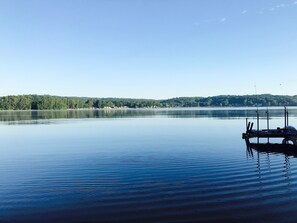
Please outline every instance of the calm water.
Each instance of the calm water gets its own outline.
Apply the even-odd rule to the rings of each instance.
[[[247,151],[245,143],[240,137],[245,128],[245,116],[254,117],[256,113],[252,110],[241,109],[229,110],[170,109],[168,110],[147,110],[36,112],[0,112],[0,222],[160,222],[291,222],[297,222],[297,158],[281,153]],[[271,110],[271,127],[283,126],[282,109]],[[290,111],[290,124],[297,126],[297,109],[293,107]],[[263,118],[261,125],[265,128],[266,122]],[[265,116],[265,110],[260,114]]]

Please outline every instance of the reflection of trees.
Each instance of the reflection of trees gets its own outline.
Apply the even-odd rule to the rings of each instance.
[[[177,110],[171,109],[173,110],[168,110],[166,114],[167,115],[171,117],[205,117],[210,118],[227,119],[246,118],[246,117],[250,118],[254,118],[256,115],[255,110],[237,109],[201,109]],[[272,109],[268,112],[270,112],[270,117],[283,117],[283,110],[277,109]],[[266,110],[262,109],[264,110],[259,110],[259,114],[261,118],[266,118]],[[296,116],[297,114],[297,109],[290,109],[290,116]]]
[[[0,112],[0,121],[5,122],[21,121],[28,120],[35,120],[58,119],[74,119],[95,118],[115,118],[122,117],[139,116],[143,116],[154,115],[154,110],[139,111],[129,110],[60,110],[58,111],[4,111]]]
[[[28,111],[0,111],[0,121],[4,122],[8,122],[30,120],[63,119],[72,119],[95,118],[109,118],[132,117],[141,117],[158,116],[162,116],[174,118],[205,118],[228,119],[232,119],[250,117],[252,118],[255,117],[255,110],[235,109],[230,110],[226,109],[103,109],[101,110],[52,110],[40,111],[36,110]],[[283,110],[277,109],[270,109],[270,117],[282,117]],[[290,116],[297,116],[297,109],[290,109]],[[259,113],[261,117],[266,117],[265,110],[260,110]]]

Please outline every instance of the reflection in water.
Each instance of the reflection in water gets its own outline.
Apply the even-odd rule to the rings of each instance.
[[[255,159],[254,153],[256,153],[256,171],[258,175],[258,179],[261,186],[263,182],[261,180],[263,176],[267,175],[267,172],[272,173],[275,171],[275,166],[281,164],[282,177],[278,179],[278,178],[274,179],[278,182],[282,180],[285,184],[284,188],[287,194],[292,194],[291,186],[292,187],[291,177],[292,179],[291,162],[291,158],[296,159],[297,155],[297,147],[293,145],[285,144],[281,144],[259,143],[247,143],[247,157],[252,158],[250,159]],[[276,163],[275,160],[276,156],[278,158]]]
[[[244,118],[248,117],[251,118],[255,117],[255,112],[253,108],[234,108],[230,109],[222,108],[207,108],[209,109],[189,108],[178,109],[134,109],[92,110],[81,110],[41,111],[0,111],[0,122],[6,122],[9,124],[34,124],[34,122],[25,122],[24,121],[44,120],[55,119],[73,119],[96,118],[102,118],[147,117],[155,117],[157,116],[173,118],[206,118],[229,119]],[[282,117],[282,113],[279,111],[283,108],[275,108],[270,110],[270,117]],[[297,108],[290,108],[290,116],[297,117]],[[260,116],[264,118],[265,116],[265,110],[260,112]],[[45,122],[44,124],[50,124],[50,122]],[[36,123],[41,123],[39,122],[35,122]]]
[[[280,144],[262,143],[246,143],[247,147],[247,152],[248,156],[252,158],[254,157],[253,152],[256,151],[257,153],[268,154],[266,155],[273,154],[282,154],[286,156],[288,156],[297,157],[297,146],[289,144]]]

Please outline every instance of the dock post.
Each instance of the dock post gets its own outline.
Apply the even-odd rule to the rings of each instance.
[[[267,129],[269,133],[269,111],[268,108],[266,112],[267,116]],[[267,139],[269,144],[269,137]]]
[[[256,112],[257,114],[257,140],[259,144],[259,111],[258,108]]]
[[[287,115],[286,113],[287,121],[287,126],[289,126],[289,113],[287,108]]]
[[[286,118],[287,114],[287,110],[285,105],[284,108],[284,127],[286,130],[287,126],[287,116]]]
[[[269,113],[268,108],[266,112],[267,116],[267,130],[269,130]]]
[[[254,124],[252,121],[250,128],[249,127],[249,132],[251,132]]]
[[[257,117],[257,131],[259,131],[259,111],[258,110],[256,111]]]

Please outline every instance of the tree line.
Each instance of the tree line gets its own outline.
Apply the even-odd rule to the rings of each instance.
[[[28,95],[8,96],[0,97],[0,110],[55,110],[78,109],[92,109],[115,108],[160,108],[183,107],[226,107],[255,106],[297,106],[297,96],[287,96],[279,95],[264,94],[260,95],[249,95],[243,96],[229,95],[225,95],[209,97],[181,97],[163,100],[143,99],[115,98],[98,98],[76,97],[65,97],[45,95]]]

